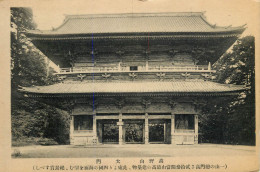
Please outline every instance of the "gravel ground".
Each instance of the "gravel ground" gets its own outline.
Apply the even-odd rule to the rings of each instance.
[[[211,156],[209,157],[218,156],[255,156],[256,152],[256,148],[253,146],[222,145],[212,144],[186,145],[160,145],[123,145],[122,146],[116,145],[109,145],[87,146],[59,145],[57,146],[34,146],[16,147],[12,147],[12,157],[15,158],[96,158],[109,157],[113,158],[120,157],[188,157],[197,156],[195,157],[204,156]]]

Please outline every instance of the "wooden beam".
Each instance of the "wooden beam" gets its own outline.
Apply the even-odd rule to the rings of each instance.
[[[171,115],[148,115],[148,119],[171,119]],[[123,114],[122,119],[145,119],[145,115],[124,115]],[[109,115],[105,116],[96,116],[96,119],[100,120],[101,119],[119,119],[119,116],[115,115]]]
[[[171,115],[149,115],[148,118],[151,119],[171,119]]]
[[[122,119],[145,119],[145,116],[143,115],[124,115],[123,114]]]
[[[115,115],[109,115],[105,116],[96,116],[97,121],[98,120],[103,119],[119,119],[119,116]]]

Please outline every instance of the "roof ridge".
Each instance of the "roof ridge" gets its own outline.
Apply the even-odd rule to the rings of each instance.
[[[194,16],[201,17],[204,15],[205,11],[200,11],[202,12],[168,12],[160,13],[162,12],[146,13],[116,13],[98,14],[87,14],[73,15],[69,15],[65,14],[65,18],[62,24],[53,30],[57,30],[64,26],[70,19],[85,19],[104,18],[124,18],[143,17],[179,17],[184,16],[189,17]]]
[[[167,16],[171,17],[174,16],[199,16],[203,15],[204,12],[167,12],[161,13],[157,12],[155,13],[116,13],[98,14],[87,14],[73,15],[69,15],[65,14],[65,21],[66,19],[79,18],[113,18],[117,17],[121,18],[126,17],[151,17],[155,16],[157,17],[162,16],[166,17]]]

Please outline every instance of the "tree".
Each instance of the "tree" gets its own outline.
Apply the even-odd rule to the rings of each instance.
[[[218,71],[217,76],[217,81],[221,83],[241,85],[245,85],[248,89],[240,93],[238,97],[234,97],[233,99],[222,99],[221,101],[213,102],[211,106],[204,109],[204,114],[201,123],[202,128],[201,129],[204,137],[207,142],[227,143],[236,144],[246,144],[255,145],[255,44],[253,36],[248,36],[243,38],[239,39],[233,47],[231,52],[225,54],[214,64],[214,68]]]
[[[19,91],[19,87],[25,86],[44,85],[51,83],[53,70],[48,68],[46,61],[46,57],[34,46],[26,36],[24,32],[28,30],[35,29],[36,25],[33,21],[33,17],[32,10],[28,8],[11,8],[11,108],[12,130],[12,136],[13,140],[18,140],[24,137],[30,138],[31,137],[44,137],[53,139],[59,143],[67,143],[69,137],[68,132],[69,134],[69,117],[68,113],[39,101],[24,97]]]
[[[24,32],[28,30],[35,29],[36,25],[32,19],[32,10],[28,8],[11,8],[11,54],[11,80],[12,88],[17,89],[18,86],[22,86],[41,85],[45,84],[47,79],[47,68],[44,55],[38,50],[34,46],[28,39],[24,33]]]

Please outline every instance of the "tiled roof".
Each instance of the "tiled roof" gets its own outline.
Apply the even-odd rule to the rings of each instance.
[[[38,35],[52,35],[81,34],[104,33],[155,33],[159,32],[172,33],[183,33],[189,32],[193,33],[200,32],[198,33],[219,32],[231,32],[236,31],[241,32],[244,30],[244,26],[238,27],[218,27],[218,26],[209,24],[204,17],[203,13],[199,12],[195,13],[188,12],[186,13],[164,13],[142,14],[115,14],[93,15],[76,15],[66,16],[63,24],[59,27],[51,31],[41,31],[37,30],[33,31],[29,31],[28,33]]]
[[[84,82],[64,83],[60,83],[52,85],[47,86],[43,86],[25,87],[19,91],[27,93],[45,94],[75,94],[82,93],[80,94],[106,93],[110,94],[111,93],[217,93],[234,92],[238,92],[246,89],[240,85],[235,85],[221,84],[213,82],[207,81],[193,81],[195,82],[190,81],[156,82],[147,81],[145,82]]]

